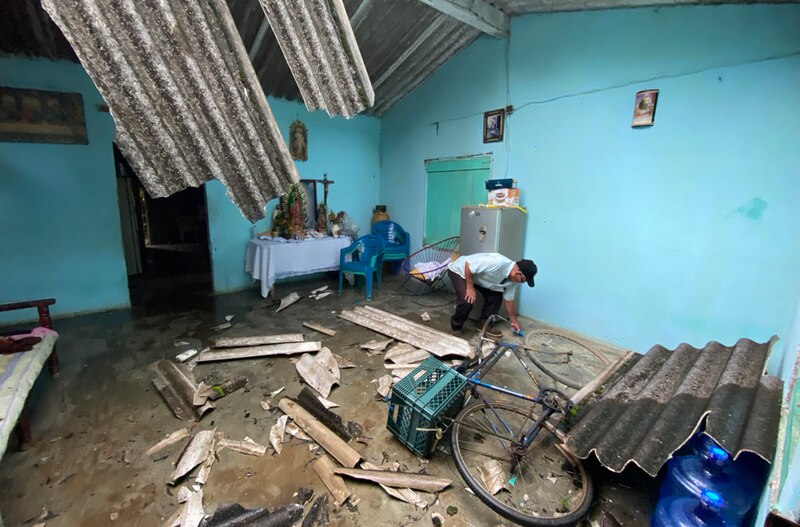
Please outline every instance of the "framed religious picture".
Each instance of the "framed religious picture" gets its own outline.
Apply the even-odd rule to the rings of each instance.
[[[307,198],[306,202],[304,228],[307,229],[316,229],[317,209],[316,184],[316,180],[305,179],[301,179],[300,183],[303,187]]]
[[[301,121],[297,120],[290,125],[289,142],[291,156],[295,160],[306,161],[308,158],[308,134],[307,127]]]
[[[503,140],[504,132],[504,125],[505,109],[492,110],[494,111],[485,112],[484,116],[483,137],[483,143],[499,142]]]
[[[0,141],[46,143],[88,144],[88,139],[82,95],[78,93],[0,87]]]
[[[659,90],[655,89],[653,90],[646,90],[640,91],[636,94],[634,108],[633,117],[631,127],[650,126],[654,124],[654,120]]]

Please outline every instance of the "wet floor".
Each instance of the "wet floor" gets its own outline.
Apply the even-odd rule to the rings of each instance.
[[[333,411],[363,427],[366,442],[352,445],[373,464],[397,460],[404,470],[452,478],[453,486],[438,495],[425,495],[431,504],[425,509],[391,498],[374,484],[347,481],[358,498],[357,506],[331,511],[329,524],[346,526],[403,525],[432,525],[431,513],[441,513],[447,526],[511,525],[466,491],[449,454],[438,450],[429,462],[423,462],[392,437],[386,428],[387,408],[370,381],[386,374],[381,354],[369,357],[356,345],[381,336],[337,317],[339,310],[365,304],[364,294],[347,285],[344,293],[317,300],[307,298],[310,291],[325,284],[335,289],[335,276],[280,285],[279,297],[297,290],[303,300],[276,314],[275,305],[259,296],[257,287],[230,295],[158,295],[169,303],[152,303],[126,310],[56,320],[61,374],[54,379],[44,370],[29,398],[33,443],[27,451],[17,451],[14,438],[0,465],[0,508],[7,526],[32,525],[45,507],[49,512],[46,527],[111,525],[159,526],[178,508],[177,489],[166,484],[181,448],[177,445],[155,460],[142,454],[166,435],[187,425],[196,431],[214,429],[237,441],[247,437],[267,446],[269,430],[282,412],[262,410],[261,401],[269,401],[275,406],[281,396],[296,397],[304,384],[287,356],[200,364],[193,370],[197,379],[220,380],[246,375],[247,387],[216,401],[216,407],[197,423],[176,419],[151,383],[150,365],[160,358],[172,358],[186,348],[206,346],[215,337],[301,332],[358,365],[341,371],[341,381],[328,398],[342,405]],[[208,514],[224,503],[238,502],[247,507],[276,507],[288,502],[301,486],[322,494],[327,490],[309,464],[319,455],[304,442],[291,438],[280,455],[250,456],[229,450],[221,451],[204,490],[204,507]],[[602,511],[610,511],[625,525],[647,525],[653,482],[634,473],[616,477],[589,463],[600,485],[591,518],[598,519]],[[432,317],[427,325],[447,331],[451,306],[448,297],[425,296],[426,308],[414,303],[412,296],[398,293],[399,279],[388,277],[369,305],[418,321],[423,310]],[[491,382],[532,391],[522,369],[504,357]],[[338,331],[332,338],[302,327],[302,321],[313,321]],[[218,332],[210,328],[225,322],[226,315],[233,315],[232,327]],[[611,347],[597,345],[611,357],[622,352]],[[538,323],[523,318],[524,329],[538,328]],[[270,401],[269,394],[285,385],[284,393]]]

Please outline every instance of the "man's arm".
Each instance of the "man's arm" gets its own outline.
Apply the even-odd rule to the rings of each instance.
[[[473,276],[468,262],[465,262],[464,271],[466,286],[465,298],[466,302],[470,304],[474,304],[476,299],[476,292],[474,286],[473,280]]]
[[[509,316],[510,323],[513,330],[520,331],[521,328],[518,321],[515,311],[514,312],[515,307],[514,302],[504,299],[504,305]]]

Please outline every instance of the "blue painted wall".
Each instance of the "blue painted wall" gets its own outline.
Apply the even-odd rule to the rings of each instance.
[[[516,177],[530,212],[524,251],[540,265],[536,288],[521,293],[522,314],[643,352],[658,343],[671,347],[685,341],[700,347],[713,338],[729,344],[743,336],[761,340],[788,332],[800,274],[800,183],[800,30],[800,5],[753,5],[598,11],[527,16],[513,20],[510,40],[501,41],[482,36],[382,119],[381,199],[419,241],[424,219],[425,159],[493,152],[494,175]],[[654,127],[643,129],[630,128],[635,92],[653,88],[661,89]],[[516,110],[508,119],[504,143],[482,145],[482,113],[511,103]]]
[[[57,301],[51,312],[59,314],[93,311],[129,305],[126,270],[122,247],[112,146],[114,125],[110,114],[98,112],[94,105],[105,103],[83,68],[74,63],[0,57],[0,86],[82,93],[89,145],[0,142],[0,303],[53,296]],[[0,323],[35,318],[35,310],[1,315]]]
[[[335,182],[329,189],[328,205],[331,210],[348,212],[361,227],[361,234],[368,234],[373,207],[379,203],[379,170],[380,121],[374,118],[359,116],[349,120],[342,118],[331,119],[323,112],[308,113],[303,104],[270,98],[269,103],[285,140],[288,140],[288,133],[291,122],[298,118],[308,127],[308,161],[296,161],[301,179],[322,179],[324,172]],[[244,272],[245,251],[250,235],[251,224],[245,219],[225,194],[225,187],[216,180],[205,184],[208,209],[214,288],[216,292],[228,292],[250,287],[253,283],[251,276]],[[256,223],[258,233],[271,228],[273,212],[278,199],[267,203],[267,218]],[[323,202],[322,186],[318,184],[318,203]]]

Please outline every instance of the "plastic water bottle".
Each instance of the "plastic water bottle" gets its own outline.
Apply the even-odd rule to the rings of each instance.
[[[724,505],[723,497],[711,490],[703,490],[700,495],[699,499],[695,497],[675,496],[668,497],[660,500],[651,518],[651,527],[722,527],[726,525],[719,512]]]
[[[740,526],[752,503],[748,497],[745,490],[727,469],[731,464],[729,456],[725,450],[715,444],[707,449],[707,456],[682,456],[674,458],[667,463],[667,476],[661,488],[660,496],[662,500],[674,497],[688,497],[699,499],[704,491],[710,491],[721,497],[721,504],[719,508],[719,515],[726,525]]]
[[[750,497],[751,507],[756,503],[763,489],[769,467],[765,461],[756,455],[748,452],[744,452],[735,460],[729,460],[722,469],[741,485],[746,495]],[[694,455],[705,459],[711,455],[711,448],[720,446],[712,438],[703,433],[697,433],[682,450],[688,455]]]

